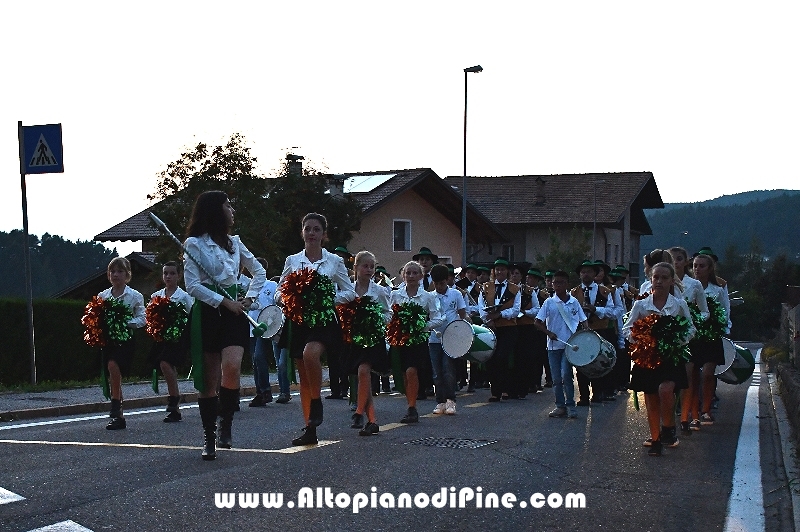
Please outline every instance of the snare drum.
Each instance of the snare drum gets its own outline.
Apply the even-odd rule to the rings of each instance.
[[[719,380],[729,384],[739,384],[743,383],[750,378],[754,371],[755,367],[755,360],[751,352],[747,349],[737,345],[729,339],[722,337],[725,357],[725,364],[716,366],[715,370],[715,374]]]
[[[616,351],[613,345],[592,330],[577,331],[569,338],[568,343],[579,348],[575,350],[567,345],[565,349],[567,360],[589,379],[596,379],[604,376],[611,372],[616,360]]]
[[[262,334],[262,338],[271,339],[277,342],[285,321],[285,317],[281,308],[276,305],[269,305],[260,311],[256,321],[267,325],[266,331]]]
[[[448,324],[441,336],[442,348],[449,357],[458,359],[465,356],[470,360],[480,363],[484,363],[490,359],[496,346],[496,338],[494,332],[487,328],[458,319]]]

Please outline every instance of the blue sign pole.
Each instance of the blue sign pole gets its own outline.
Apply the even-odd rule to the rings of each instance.
[[[32,280],[29,241],[29,235],[27,209],[26,176],[25,170],[26,166],[25,161],[26,157],[23,126],[21,120],[18,123],[18,130],[20,157],[20,167],[21,183],[23,226],[23,248],[25,276],[25,291],[27,303],[28,330],[30,365],[31,384],[37,384],[35,354],[34,329],[34,321],[32,297]]]

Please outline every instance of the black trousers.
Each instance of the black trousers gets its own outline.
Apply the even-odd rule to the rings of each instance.
[[[502,393],[513,393],[512,388],[511,370],[509,367],[509,362],[513,354],[517,339],[518,333],[516,326],[506,326],[493,329],[496,336],[497,344],[493,356],[487,361],[486,366],[488,377],[490,381],[491,395],[495,397],[500,397]]]

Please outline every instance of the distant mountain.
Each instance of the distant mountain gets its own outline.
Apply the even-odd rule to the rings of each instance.
[[[739,254],[756,249],[766,257],[772,257],[784,253],[792,260],[800,260],[800,190],[773,190],[769,191],[755,191],[725,196],[704,202],[668,204],[663,209],[645,211],[654,235],[641,237],[641,254],[656,248],[666,248],[677,245],[684,247],[691,253],[705,246],[711,246],[721,260],[728,246],[734,246]]]

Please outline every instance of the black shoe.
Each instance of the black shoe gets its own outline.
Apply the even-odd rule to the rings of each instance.
[[[376,423],[368,422],[359,432],[359,436],[368,436],[377,434],[379,431],[379,427]]]
[[[164,422],[168,423],[173,422],[177,422],[182,420],[182,416],[180,412],[178,411],[172,411],[174,412],[169,412],[163,420]]]
[[[498,397],[494,396],[490,396],[487,400],[489,402],[500,402],[501,399]]]
[[[229,426],[225,427],[220,424],[219,435],[217,445],[220,448],[228,449],[232,448],[232,440],[231,427]]]
[[[690,422],[688,421],[682,421],[680,425],[681,425],[681,434],[684,436],[691,436]]]
[[[271,393],[270,391],[270,393],[266,393],[262,394],[264,403],[272,403],[273,401],[273,397]]]
[[[331,393],[333,394],[326,396],[326,399],[341,399],[343,398],[342,395],[337,393],[335,394]]]
[[[587,407],[590,405],[589,401],[583,400],[579,400],[576,404],[576,406]]]
[[[106,430],[118,430],[126,428],[126,421],[124,417],[121,416],[117,417],[112,417],[106,426]]]
[[[592,396],[592,397],[590,401],[592,403],[598,404],[596,403],[602,403],[603,399],[599,396]]]
[[[475,388],[474,385],[470,384],[467,388],[467,393],[473,393],[475,392]]]
[[[318,399],[312,399],[310,404],[309,425],[315,427],[321,425],[323,421],[323,405],[321,399],[317,398]]]
[[[316,433],[316,427],[312,426],[308,426],[302,429],[304,433],[300,436],[292,440],[292,445],[298,446],[311,445],[316,445],[318,441]]]
[[[286,394],[280,394],[276,400],[275,402],[278,404],[284,404],[288,403],[291,399],[291,396]]]
[[[406,414],[400,421],[402,423],[417,423],[419,420],[419,416],[416,407],[409,407]]]
[[[363,414],[354,413],[352,416],[352,421],[351,428],[355,429],[359,429],[364,428],[364,418]]]
[[[264,396],[261,394],[256,394],[254,398],[249,402],[248,406],[251,407],[262,407],[266,405],[266,401],[264,400]]]
[[[653,441],[650,447],[649,446],[648,455],[650,456],[654,456],[658,457],[662,455],[662,445],[661,441]]]
[[[663,446],[668,447],[677,447],[679,443],[676,433],[676,429],[673,425],[673,427],[662,427],[660,434],[660,441]]]
[[[552,388],[553,386],[553,384],[551,380],[546,380],[544,387],[547,388]]]
[[[216,459],[216,449],[215,444],[216,436],[214,431],[206,431],[205,433],[203,450],[201,454],[202,460],[211,461]]]

